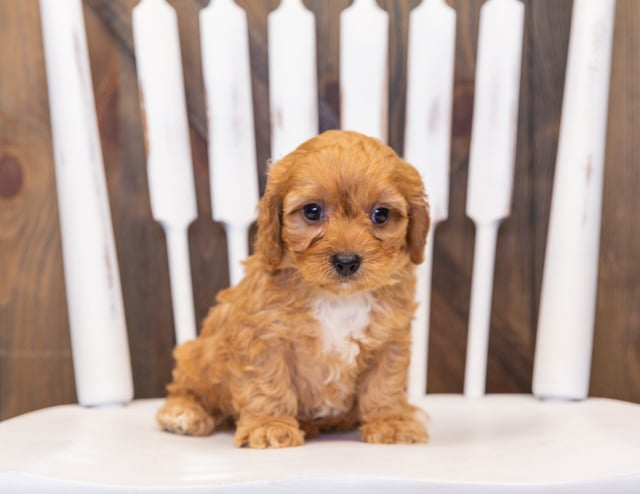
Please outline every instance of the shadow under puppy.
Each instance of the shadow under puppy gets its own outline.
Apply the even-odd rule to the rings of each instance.
[[[236,424],[234,445],[259,448],[296,446],[320,432],[359,428],[362,440],[374,443],[415,443],[428,441],[423,412],[408,403],[405,390],[410,353],[410,324],[416,307],[414,265],[421,263],[430,219],[422,181],[417,171],[381,142],[354,132],[328,131],[306,142],[271,167],[264,196],[260,203],[255,253],[245,262],[246,276],[238,285],[222,291],[205,319],[200,336],[175,348],[176,363],[166,402],[156,416],[162,429],[186,435],[208,435],[218,428]]]

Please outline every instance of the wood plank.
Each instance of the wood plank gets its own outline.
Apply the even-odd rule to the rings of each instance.
[[[49,116],[38,2],[0,2],[0,17],[4,21],[0,33],[0,57],[3,61],[3,69],[0,73],[0,281],[0,395],[0,420],[35,408],[76,401],[64,285]]]
[[[253,105],[254,111],[256,149],[259,190],[264,191],[268,162],[272,155],[270,147],[271,143],[269,101],[268,68],[268,31],[267,26],[269,13],[279,6],[279,0],[237,0],[237,4],[245,9],[249,33],[249,51],[251,68]]]
[[[606,151],[598,295],[590,394],[640,402],[640,304],[640,264],[637,259],[640,248],[640,224],[636,218],[640,205],[640,170],[637,165],[637,158],[640,153],[640,83],[640,37],[637,32],[640,21],[640,4],[633,0],[618,0],[615,21],[609,118]]]
[[[325,0],[305,0],[305,5],[314,13],[316,20],[317,49],[318,91],[319,131],[338,128],[340,120],[339,56],[339,19],[342,11],[351,4],[351,0],[333,0],[329,3]]]
[[[401,155],[403,154],[406,111],[407,77],[407,66],[409,18],[411,10],[421,4],[420,0],[379,0],[379,5],[386,10],[389,16],[388,61],[388,85],[389,89],[388,102],[387,143]]]
[[[571,11],[571,1],[544,0],[526,3],[525,38],[518,142],[512,216],[501,226],[497,257],[503,261],[497,264],[489,361],[487,388],[489,392],[529,392],[531,387],[532,359],[544,249],[556,147]]]

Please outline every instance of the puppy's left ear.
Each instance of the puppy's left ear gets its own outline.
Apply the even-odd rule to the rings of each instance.
[[[408,224],[406,238],[410,260],[415,264],[419,264],[423,261],[427,235],[430,225],[430,221],[429,208],[422,180],[416,169],[410,164],[403,162],[402,184],[401,187],[405,197],[408,202]]]

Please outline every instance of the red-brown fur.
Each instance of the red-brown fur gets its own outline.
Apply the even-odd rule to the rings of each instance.
[[[428,438],[421,412],[408,403],[405,392],[410,342],[410,325],[414,311],[414,265],[421,262],[429,223],[428,208],[420,175],[382,142],[353,132],[330,131],[308,141],[271,167],[265,193],[260,203],[256,253],[245,262],[246,276],[238,285],[222,291],[206,317],[199,337],[175,348],[176,363],[167,401],[156,417],[163,429],[189,435],[207,435],[217,428],[236,424],[235,445],[259,448],[293,446],[322,431],[351,429],[359,425],[362,440],[377,443],[424,443]],[[355,328],[337,328],[341,334],[329,348],[330,335],[325,332],[318,306],[331,317],[331,308],[353,299],[354,316],[366,302],[370,308],[368,322],[359,334]],[[336,252],[355,252],[363,259],[359,272],[347,281],[341,279],[329,261]],[[326,212],[322,220],[312,224],[304,218],[300,209],[308,203],[319,203]],[[373,207],[385,206],[392,212],[384,225],[374,225],[370,218]]]

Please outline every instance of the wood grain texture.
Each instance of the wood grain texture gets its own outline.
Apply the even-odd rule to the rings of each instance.
[[[0,74],[0,419],[48,405],[75,401],[75,396],[64,286],[51,137],[38,5],[36,1],[12,2],[0,2],[0,58],[3,62]]]
[[[640,19],[640,4],[636,1],[619,1],[616,9],[609,114],[605,168],[600,260],[592,375],[590,392],[594,395],[612,397],[640,402],[640,303],[640,264],[637,259],[640,252],[640,231],[637,213],[640,209],[640,170],[638,166],[640,121],[640,37],[637,32]]]
[[[530,223],[533,245],[533,282],[530,295],[535,310],[531,315],[531,333],[534,338],[537,322],[537,310],[539,302],[546,244],[547,224],[550,212],[551,195],[558,141],[561,109],[570,29],[572,4],[571,0],[546,0],[542,2],[535,2],[529,13],[529,29],[526,41],[530,55],[529,74],[528,81],[531,87],[530,104],[528,120],[531,134],[530,157],[532,200]]]
[[[75,401],[65,296],[46,87],[37,0],[0,0],[0,211],[0,420],[41,406]],[[131,345],[136,397],[160,396],[171,372],[173,334],[166,250],[163,230],[151,218],[131,27],[131,10],[137,0],[85,0],[84,5],[98,114]],[[487,388],[489,392],[529,392],[531,384],[531,368],[559,122],[572,0],[527,0],[526,5],[524,50],[515,180],[512,214],[499,231],[493,303]],[[599,286],[591,394],[640,402],[640,271],[636,253],[640,252],[640,227],[637,222],[639,174],[635,159],[639,151],[636,136],[640,134],[640,7],[635,0],[618,0],[607,149]],[[456,58],[452,133],[450,218],[437,228],[435,242],[428,386],[431,392],[460,392],[462,388],[474,237],[473,224],[464,216],[479,10],[483,0],[451,0],[457,14]],[[196,317],[202,319],[216,292],[228,284],[224,230],[211,220],[204,96],[197,17],[206,0],[170,0],[178,15],[199,218],[189,229]],[[305,4],[316,16],[320,130],[338,127],[339,118],[339,15],[351,0],[305,0]],[[264,190],[266,165],[270,152],[267,46],[267,14],[278,6],[278,0],[239,0],[248,17],[260,190]],[[420,0],[379,0],[390,16],[389,141],[401,153],[405,109],[407,29],[409,13]]]
[[[317,58],[318,94],[319,104],[318,112],[319,116],[319,132],[339,127],[340,117],[339,59],[339,20],[341,12],[353,2],[349,0],[305,0],[304,5],[316,15],[317,44],[316,42]]]

